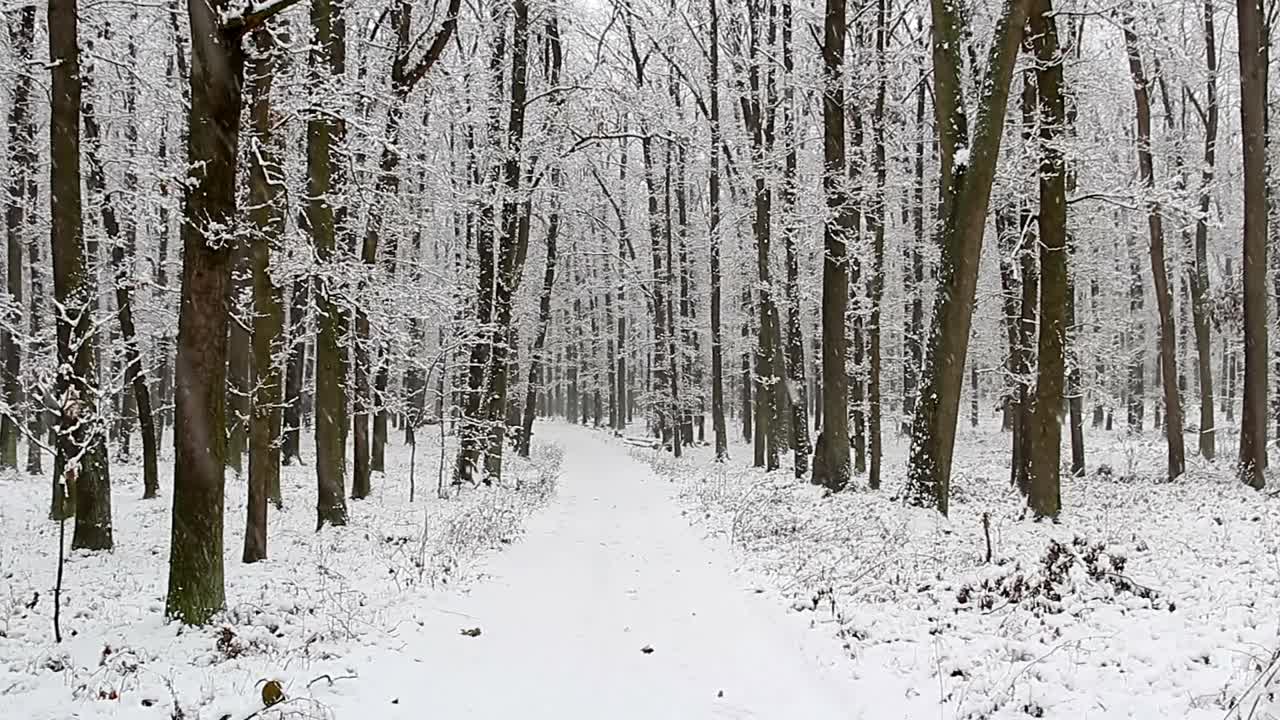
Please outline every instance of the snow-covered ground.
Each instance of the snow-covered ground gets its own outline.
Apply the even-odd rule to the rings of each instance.
[[[1089,478],[1066,481],[1061,523],[1031,523],[1008,483],[1008,437],[994,431],[966,431],[959,446],[950,519],[898,502],[906,441],[889,439],[884,490],[856,487],[832,497],[784,472],[749,470],[750,448],[734,445],[732,461],[719,466],[702,447],[680,460],[629,445],[598,430],[542,425],[533,463],[511,462],[521,488],[469,489],[450,501],[433,496],[440,445],[424,440],[417,455],[418,502],[407,502],[407,450],[396,445],[372,499],[351,504],[352,525],[313,533],[311,467],[285,471],[287,511],[271,515],[269,562],[247,567],[238,563],[244,486],[228,481],[227,614],[207,629],[183,629],[162,619],[169,525],[167,501],[142,502],[137,474],[123,467],[115,475],[116,551],[69,558],[63,645],[53,644],[49,619],[57,527],[46,520],[47,479],[15,476],[0,484],[0,717],[231,720],[302,718],[510,718],[515,719],[824,718],[1279,718],[1273,698],[1280,602],[1280,510],[1274,497],[1239,486],[1226,463],[1210,467],[1193,459],[1187,476],[1174,484],[1153,480],[1164,464],[1162,442],[1091,433]],[[280,680],[286,702],[262,711],[262,683]]]
[[[162,498],[143,502],[139,468],[113,464],[114,552],[67,555],[62,608],[63,644],[54,644],[51,621],[58,527],[47,519],[49,479],[21,475],[0,480],[0,649],[0,719],[135,718],[150,720],[242,720],[261,708],[263,681],[280,680],[288,702],[256,718],[332,718],[329,697],[370,685],[356,661],[367,648],[400,648],[419,632],[415,620],[433,596],[476,578],[484,552],[516,541],[526,516],[552,496],[561,458],[559,446],[536,442],[531,461],[507,460],[508,478],[520,488],[465,488],[455,500],[435,497],[440,447],[434,428],[426,428],[418,445],[415,476],[416,502],[408,502],[410,449],[396,442],[388,450],[386,475],[375,477],[372,498],[348,502],[351,525],[315,533],[313,466],[283,468],[284,512],[269,511],[268,560],[249,566],[241,565],[246,484],[228,472],[225,535],[227,613],[208,627],[194,629],[164,622],[163,613],[168,561],[171,464],[161,463]]]
[[[895,497],[902,484],[906,439],[887,442],[885,488],[875,493],[860,487],[832,496],[783,472],[749,470],[751,447],[734,445],[730,462],[718,466],[704,447],[681,461],[647,450],[631,450],[677,484],[688,515],[710,535],[735,546],[745,570],[784,605],[845,646],[858,704],[847,716],[874,718],[1259,718],[1280,717],[1275,701],[1280,595],[1280,506],[1272,492],[1254,492],[1235,480],[1228,460],[1212,466],[1191,457],[1189,474],[1173,484],[1156,480],[1165,464],[1162,438],[1131,439],[1117,433],[1090,433],[1089,462],[1094,472],[1083,480],[1064,480],[1061,523],[1035,523],[1023,517],[1023,502],[1008,483],[1008,434],[983,430],[964,432],[958,444],[950,518],[906,506]],[[993,558],[988,564],[983,517],[988,517]]]

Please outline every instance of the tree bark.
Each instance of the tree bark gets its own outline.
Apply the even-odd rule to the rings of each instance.
[[[802,300],[800,290],[799,252],[797,246],[799,231],[797,213],[799,136],[796,128],[794,90],[794,63],[792,43],[792,7],[788,0],[782,3],[782,49],[785,86],[783,104],[784,137],[787,143],[787,153],[784,161],[782,199],[784,215],[782,229],[786,255],[786,272],[787,324],[786,343],[787,379],[791,392],[791,445],[793,452],[793,470],[796,478],[804,478],[809,472],[810,443],[804,347]],[[713,154],[718,148],[718,141],[713,140]]]
[[[230,277],[235,238],[228,230],[234,227],[237,212],[236,187],[244,57],[241,39],[252,27],[226,28],[221,24],[229,5],[224,1],[189,0],[188,9],[193,38],[187,142],[188,179],[184,186],[182,235],[183,247],[182,287],[177,338],[174,497],[166,615],[188,624],[205,624],[224,604],[223,567],[223,531],[227,328],[228,316],[224,304]]]
[[[557,243],[560,225],[559,200],[553,198],[551,211],[547,221],[543,283],[539,299],[539,309],[536,332],[530,355],[527,386],[517,450],[522,457],[529,457],[537,391],[545,362],[545,344],[551,318],[551,305],[557,262]],[[546,44],[545,60],[548,83],[551,87],[559,86],[563,55],[558,18],[553,14],[547,21],[545,30]],[[555,198],[560,196],[564,189],[563,171],[557,161],[551,160],[556,163],[550,170],[550,182]],[[612,426],[616,428],[619,408],[614,400],[611,404]],[[554,98],[557,106],[553,117],[558,117],[563,103],[561,93]],[[613,379],[613,359],[606,358]],[[615,396],[616,386],[611,382],[610,394]],[[607,290],[605,300],[607,308],[611,300]]]
[[[1185,471],[1184,445],[1180,399],[1177,386],[1176,343],[1172,304],[1165,264],[1162,215],[1159,203],[1152,197],[1146,201],[1152,270],[1159,323],[1159,348],[1161,379],[1167,420],[1166,434],[1168,449],[1167,477],[1171,480],[1181,475]],[[1148,192],[1154,195],[1155,189],[1154,167],[1151,149],[1151,124],[1148,86],[1131,18],[1124,27],[1124,32],[1137,109],[1137,147],[1140,177]]]
[[[1237,0],[1239,51],[1242,146],[1244,170],[1243,295],[1244,379],[1239,462],[1240,479],[1247,485],[1260,489],[1266,484],[1263,472],[1266,466],[1267,362],[1267,209],[1266,164],[1268,119],[1267,114],[1267,82],[1269,55],[1267,40],[1263,37],[1266,15],[1261,0]]]
[[[958,77],[960,66],[959,22],[953,5],[945,0],[932,0],[935,89],[935,112],[940,125],[943,197],[939,241],[941,252],[935,308],[921,390],[921,399],[913,425],[908,477],[908,495],[913,504],[935,507],[945,515],[948,509],[950,476],[963,370],[966,361],[978,267],[991,190],[1002,137],[1010,84],[1031,0],[1006,0],[997,22],[983,82],[976,131],[969,143]],[[957,158],[957,147],[963,147],[969,152]]]
[[[871,489],[879,489],[881,481],[882,449],[881,432],[881,305],[885,281],[884,262],[885,227],[887,223],[885,193],[887,174],[885,151],[885,105],[888,80],[885,65],[888,28],[886,14],[887,0],[878,0],[875,43],[876,61],[876,91],[873,115],[872,163],[874,186],[870,211],[870,231],[873,243],[873,253],[868,292],[870,300],[868,376],[868,434],[870,457],[868,480]]]
[[[1194,264],[1191,270],[1192,311],[1196,348],[1198,381],[1200,393],[1199,448],[1202,457],[1212,461],[1216,454],[1216,423],[1214,415],[1214,396],[1211,354],[1211,341],[1208,257],[1208,222],[1212,199],[1211,194],[1216,162],[1216,149],[1219,121],[1219,107],[1217,89],[1218,64],[1213,0],[1206,0],[1204,4],[1204,33],[1207,77],[1204,110],[1204,141],[1194,245]]]
[[[505,419],[512,347],[510,343],[514,297],[522,276],[527,249],[527,236],[521,237],[519,227],[523,203],[520,198],[522,169],[522,149],[526,111],[528,63],[529,7],[526,0],[512,0],[513,31],[512,35],[510,103],[505,135],[503,173],[505,191],[498,248],[498,263],[494,299],[494,330],[486,415],[489,424],[488,451],[485,464],[487,480],[492,483],[501,479],[506,430]],[[501,73],[493,79],[499,86],[499,96],[502,79]]]
[[[253,295],[252,351],[255,376],[249,435],[249,488],[243,562],[252,563],[267,558],[267,506],[269,501],[281,508],[279,435],[281,430],[282,371],[275,355],[283,340],[284,322],[283,289],[272,279],[270,265],[272,253],[281,251],[285,221],[285,182],[282,163],[283,138],[273,132],[272,79],[276,52],[274,34],[259,28],[253,35],[254,47],[252,82],[253,103],[250,114],[253,131],[250,176],[250,219],[252,223],[250,253]]]
[[[1063,66],[1057,40],[1057,25],[1050,0],[1039,0],[1029,22],[1036,58],[1036,83],[1040,121],[1039,211],[1038,216],[1040,271],[1040,316],[1038,346],[1038,372],[1030,432],[1027,493],[1028,505],[1036,518],[1056,518],[1060,510],[1060,469],[1061,428],[1059,419],[1065,379],[1065,339],[1067,331],[1066,311],[1070,286],[1067,274],[1067,213],[1065,179],[1066,170],[1061,145],[1066,118],[1063,90]]]
[[[849,289],[848,260],[848,245],[853,233],[853,211],[845,185],[846,162],[845,149],[845,72],[846,0],[826,0],[822,51],[824,63],[823,114],[823,186],[828,214],[824,229],[824,243],[822,301],[822,349],[823,425],[818,435],[814,455],[812,481],[832,491],[843,490],[850,478],[850,450],[848,428],[847,348],[845,338],[845,328]]]
[[[48,6],[49,51],[52,67],[50,119],[50,149],[51,251],[55,300],[62,309],[57,315],[58,370],[54,395],[60,407],[54,473],[53,517],[62,519],[72,512],[65,499],[73,495],[75,522],[72,547],[97,550],[113,547],[110,484],[103,424],[95,405],[97,370],[93,311],[96,292],[82,243],[83,222],[82,218],[80,160],[81,85],[78,40],[78,12],[76,0],[51,0]]]
[[[314,283],[318,330],[316,344],[315,399],[315,430],[317,489],[317,531],[326,524],[335,526],[346,525],[348,516],[344,494],[347,426],[347,353],[342,340],[343,329],[349,326],[348,313],[342,306],[341,290],[330,276],[316,276]],[[342,203],[341,172],[335,170],[335,155],[344,142],[345,124],[341,121],[314,111],[307,121],[307,219],[317,260],[324,269],[338,263],[336,203]],[[311,50],[311,72],[312,94],[318,98],[332,91],[332,85],[345,74],[345,26],[342,0],[311,0],[311,21],[314,40]]]
[[[0,467],[16,469],[18,464],[18,437],[21,432],[23,399],[21,382],[22,364],[20,344],[8,326],[20,327],[23,301],[23,273],[25,236],[30,221],[28,217],[28,186],[32,184],[35,171],[35,127],[32,110],[32,75],[25,68],[30,65],[33,54],[36,8],[33,3],[18,7],[16,24],[10,26],[9,33],[14,60],[23,68],[16,75],[8,121],[9,131],[9,161],[10,175],[6,208],[7,290],[16,312],[11,314],[0,335],[0,355],[3,359],[3,399],[8,409],[0,420]]]
[[[719,99],[719,16],[717,0],[708,0],[710,20],[709,57],[709,114],[710,142],[708,149],[708,199],[710,259],[710,307],[712,382],[712,420],[716,462],[724,462],[728,457],[725,411],[722,332],[721,287],[721,159],[719,150],[721,142]]]

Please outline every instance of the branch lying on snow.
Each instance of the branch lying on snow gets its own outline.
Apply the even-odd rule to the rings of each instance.
[[[223,12],[221,20],[222,28],[229,31],[249,32],[265,23],[269,18],[287,9],[300,0],[260,0],[256,2],[249,0],[239,11],[228,9]]]

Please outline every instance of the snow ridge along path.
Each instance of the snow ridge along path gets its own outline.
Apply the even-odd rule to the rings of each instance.
[[[768,597],[756,595],[731,572],[732,563],[682,517],[671,495],[672,488],[615,442],[584,428],[541,426],[538,433],[561,444],[566,450],[556,499],[529,519],[524,539],[488,560],[484,578],[467,592],[434,597],[419,615],[422,628],[401,636],[405,646],[348,658],[361,677],[354,685],[339,683],[316,698],[331,707],[338,718],[489,718],[509,720],[587,720],[737,718],[826,720],[859,717],[847,679],[839,677],[839,648]],[[462,629],[480,628],[481,635],[469,638]]]

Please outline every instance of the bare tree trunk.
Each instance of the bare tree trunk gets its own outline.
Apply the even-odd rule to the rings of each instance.
[[[558,200],[554,198],[547,225],[543,283],[539,301],[539,312],[535,337],[530,353],[528,379],[517,451],[523,457],[529,457],[537,391],[545,363],[545,344],[551,317],[551,305],[556,269],[560,217]],[[547,21],[545,30],[546,48],[544,61],[549,85],[553,87],[559,86],[563,55],[558,18],[553,14]],[[563,169],[557,164],[550,169],[550,184],[557,197],[564,190]],[[611,400],[611,427],[618,428],[617,416],[620,409],[615,400]],[[614,377],[613,358],[605,359],[609,365],[610,379]],[[556,95],[557,115],[563,104],[562,95]],[[616,398],[616,385],[610,382],[610,394]],[[605,302],[607,308],[611,301],[607,289]]]
[[[1028,505],[1037,518],[1055,518],[1060,510],[1060,469],[1061,429],[1059,418],[1064,387],[1068,294],[1070,290],[1067,265],[1067,213],[1065,179],[1066,170],[1061,145],[1066,118],[1063,90],[1063,67],[1057,39],[1057,25],[1050,0],[1039,0],[1029,22],[1029,30],[1034,40],[1036,63],[1036,84],[1040,117],[1039,211],[1038,215],[1040,270],[1040,314],[1038,348],[1038,370],[1034,405],[1031,411],[1027,493]]]
[[[1195,254],[1191,277],[1192,306],[1197,358],[1197,371],[1200,393],[1199,448],[1202,457],[1211,461],[1216,455],[1216,423],[1214,415],[1214,396],[1211,354],[1211,338],[1209,296],[1209,276],[1207,251],[1209,214],[1212,199],[1211,193],[1216,161],[1216,149],[1219,120],[1219,106],[1217,92],[1217,78],[1218,70],[1213,1],[1206,0],[1204,4],[1204,34],[1207,77],[1204,107],[1204,145],[1195,234]]]
[[[752,151],[752,170],[754,178],[752,231],[756,247],[756,295],[758,319],[755,360],[755,376],[756,428],[754,448],[754,465],[772,471],[779,467],[778,428],[780,409],[777,404],[776,384],[782,379],[774,376],[774,356],[777,313],[774,303],[770,268],[771,260],[772,192],[768,181],[774,137],[775,100],[773,96],[774,83],[772,70],[768,70],[762,84],[761,71],[761,50],[765,8],[760,0],[748,2],[748,88],[741,98],[741,109],[746,129],[751,135]]]
[[[1250,487],[1261,488],[1266,484],[1263,471],[1266,466],[1267,362],[1267,194],[1266,181],[1267,83],[1269,52],[1265,31],[1266,15],[1261,0],[1237,0],[1241,102],[1242,151],[1244,158],[1243,326],[1244,334],[1244,379],[1240,442],[1239,469],[1241,480]]]
[[[1180,476],[1185,470],[1181,409],[1177,383],[1176,354],[1176,342],[1171,295],[1165,266],[1161,209],[1157,201],[1152,197],[1147,202],[1151,260],[1159,323],[1159,340],[1161,379],[1167,418],[1168,465],[1167,472],[1169,480]],[[1137,140],[1140,177],[1149,193],[1155,193],[1155,184],[1151,143],[1150,105],[1147,80],[1144,73],[1136,36],[1133,32],[1130,19],[1124,28],[1130,71],[1134,84],[1138,132]]]
[[[846,0],[826,0],[822,51],[824,64],[823,112],[824,144],[823,186],[828,214],[824,230],[824,246],[822,300],[822,348],[823,426],[819,433],[814,454],[812,481],[834,491],[843,490],[850,477],[850,450],[848,428],[847,344],[844,338],[849,289],[848,244],[853,234],[853,211],[845,186],[846,161],[845,146],[845,72]]]
[[[283,438],[281,452],[282,464],[287,466],[296,462],[301,464],[301,438],[304,372],[307,361],[306,353],[307,345],[305,334],[306,325],[305,318],[309,301],[309,282],[303,278],[294,282],[291,293],[289,308],[288,354],[286,360],[283,420]]]
[[[316,343],[315,378],[315,429],[317,490],[317,531],[326,524],[335,526],[346,525],[348,516],[344,494],[347,423],[347,355],[341,335],[349,323],[337,288],[329,277],[317,276],[314,283],[318,331]],[[344,140],[345,123],[315,112],[307,121],[307,219],[317,259],[322,266],[334,265],[338,258],[335,198],[340,196],[341,171],[335,171],[335,157]],[[316,95],[335,90],[332,86],[345,72],[345,26],[343,0],[311,0],[311,22],[314,41],[310,52],[312,93]]]
[[[188,624],[205,624],[223,605],[223,531],[227,326],[228,316],[223,305],[230,280],[233,240],[228,231],[235,224],[239,127],[242,105],[243,54],[242,37],[288,3],[266,6],[256,14],[238,15],[240,22],[232,25],[227,1],[190,0],[188,7],[193,39],[187,161],[190,173],[184,199],[182,290],[177,338],[174,497],[166,615]]]
[[[791,424],[794,473],[796,478],[803,478],[809,472],[810,438],[809,434],[803,328],[800,286],[799,252],[796,241],[799,230],[796,216],[798,187],[797,169],[800,138],[796,128],[794,90],[794,63],[792,43],[792,7],[788,0],[782,3],[782,46],[785,89],[783,110],[784,134],[787,144],[787,151],[784,163],[782,194],[784,218],[782,226],[786,257],[786,295],[788,308],[786,342],[787,380],[791,389]],[[713,144],[713,152],[718,151],[718,142]]]
[[[52,69],[50,132],[51,244],[55,300],[62,309],[57,315],[58,357],[59,369],[54,393],[60,408],[54,475],[54,517],[63,519],[70,514],[62,501],[68,494],[74,496],[75,524],[72,547],[96,550],[113,547],[109,473],[101,419],[95,406],[97,369],[93,312],[96,290],[82,244],[82,219],[80,177],[81,80],[79,58],[76,0],[51,0],[47,18]]]
[[[969,143],[959,81],[960,23],[953,5],[943,0],[932,0],[935,89],[935,109],[941,140],[943,197],[939,241],[940,250],[939,281],[918,410],[913,425],[907,492],[913,504],[934,506],[945,515],[949,504],[949,487],[962,376],[967,354],[978,267],[991,190],[1002,137],[1010,84],[1031,0],[1007,0],[997,20],[984,78],[974,137]],[[956,160],[956,147],[966,147],[967,155]]]
[[[904,282],[908,304],[905,314],[908,319],[905,334],[905,350],[903,388],[903,432],[908,432],[916,411],[920,373],[923,360],[923,311],[924,263],[921,249],[926,242],[925,228],[924,171],[925,146],[927,135],[925,123],[926,69],[922,62],[917,81],[915,125],[916,140],[914,148],[914,181],[912,189],[912,222],[913,238],[911,243],[909,268],[904,268]],[[922,20],[917,28],[922,30]]]
[[[522,147],[524,134],[528,65],[529,9],[527,0],[512,0],[513,32],[512,37],[510,102],[503,150],[505,155],[503,174],[506,195],[502,211],[502,226],[498,249],[498,269],[494,297],[494,320],[496,327],[492,352],[487,408],[489,426],[488,451],[485,464],[488,481],[493,482],[501,479],[505,437],[509,369],[508,362],[513,351],[510,343],[514,297],[522,276],[527,250],[527,235],[522,238],[519,232],[522,203],[519,199],[522,171]],[[494,81],[501,83],[501,74]]]
[[[709,119],[710,130],[708,187],[710,262],[710,306],[712,381],[712,418],[716,460],[721,463],[728,458],[727,433],[725,418],[721,294],[721,179],[720,175],[721,159],[720,153],[721,135],[719,104],[719,17],[717,0],[708,0],[710,18]]]
[[[21,348],[9,326],[20,327],[23,298],[23,274],[25,235],[28,224],[28,186],[32,184],[35,171],[35,128],[32,109],[32,75],[26,70],[33,56],[36,8],[33,3],[19,7],[16,25],[10,25],[9,32],[14,60],[24,69],[17,72],[9,116],[9,189],[6,208],[7,286],[10,299],[18,310],[0,332],[0,355],[3,359],[3,399],[9,410],[0,419],[0,467],[16,469],[18,462],[18,438],[22,421],[20,410],[23,404],[21,380],[22,369]]]
[[[1145,336],[1145,325],[1143,318],[1144,296],[1143,292],[1140,261],[1138,257],[1137,238],[1130,233],[1126,244],[1129,266],[1129,285],[1128,289],[1130,318],[1127,326],[1124,350],[1129,354],[1127,383],[1126,390],[1128,397],[1126,416],[1127,433],[1139,433],[1143,430],[1145,410],[1145,365],[1143,353],[1146,347]]]
[[[282,164],[283,138],[273,132],[272,83],[276,51],[273,33],[261,28],[253,33],[254,47],[251,82],[253,101],[250,113],[253,130],[250,175],[251,240],[249,252],[252,275],[253,301],[252,341],[254,377],[250,427],[247,517],[242,562],[251,563],[267,558],[267,504],[272,500],[278,508],[282,505],[280,484],[281,368],[275,357],[284,336],[283,290],[271,277],[271,254],[281,250],[285,221],[285,181]]]
[[[888,79],[885,66],[888,28],[886,14],[887,0],[878,0],[875,42],[876,62],[876,92],[873,116],[873,138],[872,165],[875,182],[870,215],[870,230],[873,240],[873,254],[869,285],[870,304],[868,375],[868,426],[870,461],[868,481],[871,489],[879,489],[881,481],[882,450],[881,439],[881,305],[885,281],[884,270],[884,247],[887,212],[885,189],[887,174],[885,151],[885,104]]]

